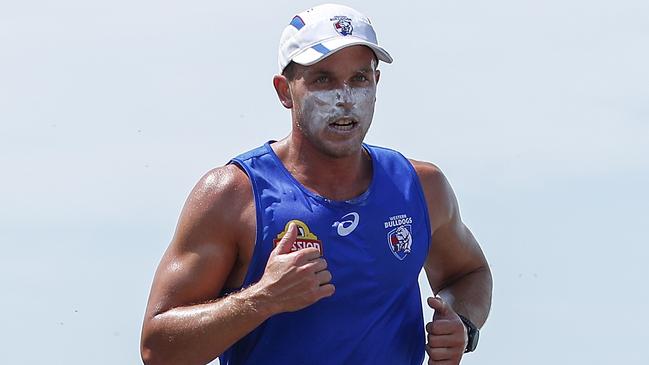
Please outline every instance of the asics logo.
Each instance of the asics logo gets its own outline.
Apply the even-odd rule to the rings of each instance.
[[[342,217],[340,222],[336,222],[332,225],[337,228],[337,233],[341,236],[346,236],[350,234],[354,231],[358,224],[359,220],[359,216],[357,212],[352,212],[347,214]],[[347,218],[351,218],[351,220],[344,220]]]

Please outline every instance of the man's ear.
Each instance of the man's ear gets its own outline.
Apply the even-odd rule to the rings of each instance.
[[[380,77],[380,70],[377,69],[373,72],[375,72],[375,76],[376,84],[378,84]]]
[[[285,76],[281,75],[275,75],[273,78],[273,84],[279,99],[281,103],[285,108],[290,109],[293,107],[293,103],[292,98],[289,87],[289,82]]]

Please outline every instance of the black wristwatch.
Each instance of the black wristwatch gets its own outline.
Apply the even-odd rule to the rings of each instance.
[[[468,340],[467,347],[466,345],[465,353],[472,352],[476,349],[478,343],[479,337],[479,330],[470,320],[463,316],[458,314],[458,315],[464,324],[467,330]]]

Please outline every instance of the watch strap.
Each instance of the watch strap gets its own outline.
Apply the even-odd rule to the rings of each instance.
[[[465,353],[472,352],[477,348],[478,341],[479,337],[479,330],[476,325],[467,318],[459,314],[458,315],[466,327],[468,340],[467,345],[465,349]]]

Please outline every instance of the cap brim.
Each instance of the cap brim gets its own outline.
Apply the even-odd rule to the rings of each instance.
[[[373,43],[367,41],[363,39],[348,36],[346,37],[339,37],[320,43],[308,48],[297,54],[292,59],[292,61],[301,65],[308,66],[312,65],[318,62],[344,48],[356,45],[363,45],[372,49],[379,60],[388,63],[392,63],[393,59],[386,50]]]

